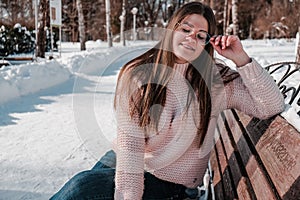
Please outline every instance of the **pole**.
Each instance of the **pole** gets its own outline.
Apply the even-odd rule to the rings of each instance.
[[[51,60],[53,56],[53,28],[51,20],[50,23],[50,49],[51,47],[50,52],[51,54],[50,55]],[[53,18],[53,17],[56,18],[56,16],[52,16],[53,13],[51,11],[51,0],[49,2],[50,14],[49,12],[50,16],[50,20],[54,19]]]
[[[62,33],[61,26],[59,26],[59,34],[60,48],[60,53],[59,54],[61,59],[62,45],[62,41],[61,43],[62,37]]]
[[[133,19],[133,39],[135,42],[136,38],[136,14],[134,14]]]
[[[50,43],[51,51],[50,49],[51,54],[50,57],[53,57],[53,27],[51,22],[50,25]],[[52,13],[50,10],[50,19],[52,19]],[[51,5],[50,8],[51,10]]]
[[[131,11],[133,15],[133,39],[135,42],[136,38],[136,15],[138,11],[138,10],[135,6],[134,9],[133,7]]]
[[[122,3],[122,13],[121,17],[122,15],[121,20],[122,18],[121,23],[121,37],[123,45],[124,46],[126,46],[125,41],[124,27],[126,16],[125,1],[126,0],[123,0]]]
[[[35,51],[34,56],[36,59],[37,55],[38,47],[37,43],[38,39],[38,0],[35,0]]]
[[[120,44],[121,42],[123,46],[125,46],[125,42],[124,31],[124,15],[122,14],[119,18],[121,22],[120,33]]]
[[[106,29],[107,37],[108,47],[112,47],[112,42],[110,30],[110,0],[106,0],[105,2],[106,10]]]

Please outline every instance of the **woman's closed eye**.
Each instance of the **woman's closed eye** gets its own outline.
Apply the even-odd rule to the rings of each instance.
[[[197,39],[201,40],[205,40],[206,38],[206,34],[204,37],[201,33],[197,33]]]
[[[190,33],[192,31],[190,29],[182,28],[181,31],[185,33]]]
[[[202,40],[206,40],[208,36],[206,32],[202,31],[200,33],[199,31],[196,35],[197,39]]]

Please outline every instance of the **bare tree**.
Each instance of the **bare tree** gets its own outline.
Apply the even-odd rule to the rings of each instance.
[[[228,0],[225,0],[224,3],[223,19],[223,34],[225,34],[227,30],[227,28],[229,25],[229,11],[228,4]]]
[[[49,3],[48,0],[40,0],[39,8],[38,21],[39,21],[38,26],[37,41],[36,52],[36,56],[38,57],[45,58],[46,42],[46,31],[45,29],[47,25],[47,19],[49,7]]]
[[[85,0],[84,3],[84,11],[85,15],[86,35],[87,39],[91,40],[91,39],[95,41],[96,39],[106,40],[105,21],[105,11],[105,1],[103,0],[99,0],[91,1]]]
[[[86,50],[86,44],[85,46],[86,38],[85,28],[84,19],[83,8],[82,1],[80,0],[76,0],[76,5],[78,13],[78,17],[79,31],[80,48],[82,50]]]
[[[215,0],[210,0],[208,4],[213,10],[214,12],[215,8]]]
[[[153,0],[144,0],[143,2],[144,12],[145,10],[144,14],[143,11],[139,9],[140,12],[146,21],[147,19],[151,27],[152,26],[155,24],[155,23],[157,19],[162,6],[162,1],[160,0],[159,1]]]
[[[112,42],[111,33],[110,15],[111,14],[110,1],[111,0],[105,0],[106,16],[106,29],[107,37],[108,47],[112,47],[113,46]]]
[[[121,23],[120,26],[120,43],[122,43],[124,47],[125,45],[126,47],[125,39],[124,28],[126,17],[126,11],[125,7],[126,5],[126,1],[124,0],[122,0],[122,14],[120,16]]]
[[[233,27],[232,25],[233,30],[232,30],[234,35],[238,35],[239,28],[238,25],[238,0],[232,0],[232,21]]]
[[[62,3],[63,4],[62,9],[62,28],[64,35],[65,40],[68,41],[77,42],[78,40],[78,21],[76,3],[75,1],[67,0],[63,0]]]
[[[214,10],[217,20],[218,34],[225,34],[228,30],[235,34],[238,32],[241,39],[250,37],[254,39],[259,39],[265,37],[272,38],[278,37],[294,38],[300,25],[300,11],[300,0],[254,0],[250,2],[245,0],[237,0],[238,4],[234,3],[236,0],[203,0],[201,1],[211,5]],[[85,40],[95,40],[99,39],[104,40],[113,36],[120,33],[120,22],[119,18],[122,12],[123,0],[110,0],[111,7],[109,17],[110,17],[109,28],[106,26],[106,18],[103,16],[106,14],[105,5],[106,0],[80,0],[82,5],[85,29]],[[126,3],[126,20],[124,23],[124,31],[132,29],[133,17],[130,11],[133,7],[137,7],[139,11],[136,17],[138,29],[145,26],[155,26],[162,27],[169,19],[174,11],[190,0],[124,0]],[[9,29],[18,23],[30,30],[34,29],[35,25],[34,21],[33,0],[0,0],[0,25],[4,25]],[[62,26],[63,41],[69,41],[78,42],[80,38],[79,27],[79,14],[77,10],[76,0],[62,0],[63,15]],[[234,24],[238,24],[236,32],[233,30]],[[105,30],[107,27],[109,30],[109,36]],[[47,19],[44,26],[49,26]],[[40,25],[45,22],[39,20]],[[234,9],[237,4],[238,10]],[[236,18],[234,13],[239,14]],[[238,19],[237,23],[234,19]],[[230,24],[230,31],[228,28]]]
[[[34,26],[34,13],[32,7],[33,9],[33,1],[31,0],[0,0],[0,24],[3,25],[8,26],[12,26],[16,24],[16,23],[20,23],[22,25],[27,27],[28,28],[33,28]]]

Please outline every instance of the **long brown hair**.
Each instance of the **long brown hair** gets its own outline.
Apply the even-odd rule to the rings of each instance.
[[[127,89],[127,94],[131,94],[130,99],[130,116],[138,116],[138,122],[141,127],[146,127],[150,125],[157,128],[160,116],[162,110],[156,110],[156,112],[150,112],[151,107],[156,104],[164,106],[166,98],[167,86],[170,76],[172,70],[168,70],[169,68],[174,66],[176,57],[172,51],[173,32],[181,21],[187,16],[194,14],[202,15],[208,21],[208,32],[210,35],[214,35],[216,31],[216,22],[213,12],[210,7],[199,2],[192,2],[184,5],[176,11],[171,19],[170,19],[162,40],[153,48],[127,63],[121,70],[119,75],[116,93],[116,96],[122,94]],[[195,93],[199,105],[200,119],[198,126],[198,133],[200,136],[199,147],[203,142],[207,131],[210,118],[212,105],[210,92],[212,80],[213,48],[211,44],[209,43],[198,58],[191,63],[189,65],[185,75],[190,84],[193,91],[189,93]],[[139,87],[139,91],[132,92],[128,92],[133,87],[134,81],[132,81],[137,79],[143,83]],[[193,95],[189,95],[189,102],[185,105],[188,107],[193,98]],[[121,84],[119,80],[124,78],[125,73],[129,75]],[[115,96],[115,107],[119,105]]]

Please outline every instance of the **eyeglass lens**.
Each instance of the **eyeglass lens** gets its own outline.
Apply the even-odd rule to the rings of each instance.
[[[203,31],[198,31],[200,32],[196,33],[196,37],[197,39],[200,43],[200,44],[204,45],[208,44],[210,39],[210,35],[207,32]],[[194,32],[193,28],[186,24],[179,24],[179,30],[185,34],[188,35],[192,33],[190,32]]]

